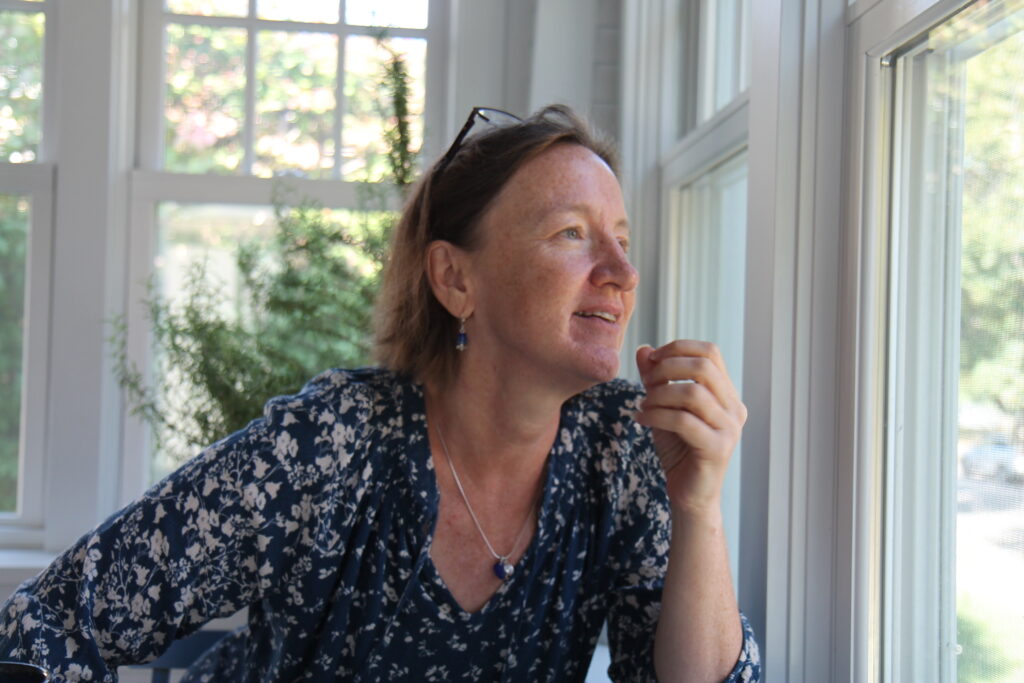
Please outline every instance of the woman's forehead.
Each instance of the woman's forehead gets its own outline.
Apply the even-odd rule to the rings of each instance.
[[[529,212],[546,214],[557,211],[574,211],[581,212],[607,208],[608,203],[621,205],[621,191],[617,180],[610,168],[600,157],[586,147],[574,144],[561,144],[548,149],[522,165],[510,179],[499,194],[497,203]]]

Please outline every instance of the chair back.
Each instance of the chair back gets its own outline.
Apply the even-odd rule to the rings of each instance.
[[[174,641],[168,649],[157,659],[133,668],[152,669],[151,683],[169,683],[171,669],[186,669],[211,647],[230,632],[222,630],[200,630],[184,638]]]

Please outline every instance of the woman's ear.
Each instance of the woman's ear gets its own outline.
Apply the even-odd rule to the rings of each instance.
[[[469,261],[467,252],[451,243],[443,240],[436,240],[427,245],[426,268],[428,280],[435,296],[442,305],[455,317],[468,317],[472,314],[474,306],[471,279],[469,275]]]

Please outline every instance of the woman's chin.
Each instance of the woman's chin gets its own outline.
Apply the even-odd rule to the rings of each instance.
[[[587,388],[594,385],[610,381],[618,376],[620,361],[618,352],[607,349],[603,349],[598,352],[581,353],[578,358],[577,373],[588,382]]]

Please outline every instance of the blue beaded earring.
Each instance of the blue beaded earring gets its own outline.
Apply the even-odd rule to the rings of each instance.
[[[459,330],[456,339],[456,349],[460,352],[464,351],[467,347],[468,339],[465,328],[465,323],[466,319],[460,316],[459,321],[460,321]]]

